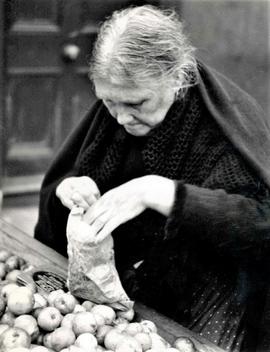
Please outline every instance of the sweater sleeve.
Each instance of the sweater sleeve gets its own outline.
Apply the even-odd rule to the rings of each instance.
[[[169,239],[182,234],[192,241],[200,240],[216,248],[222,254],[228,254],[233,257],[246,256],[251,254],[255,254],[264,247],[269,246],[270,236],[270,199],[260,200],[237,194],[230,194],[222,189],[216,189],[214,190],[183,183],[177,181],[177,187],[176,196],[173,208],[166,225],[165,238]]]
[[[91,141],[98,127],[99,123],[100,110],[102,109],[102,104],[97,102],[68,137],[61,147],[45,175],[40,192],[39,207],[39,214],[37,223],[35,229],[34,237],[43,243],[64,255],[67,255],[66,224],[69,213],[69,209],[63,206],[55,193],[57,185],[64,179],[71,176],[78,176],[78,171],[77,162],[81,153]]]

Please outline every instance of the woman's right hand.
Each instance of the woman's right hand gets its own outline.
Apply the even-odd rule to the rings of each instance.
[[[98,188],[96,184],[90,177],[86,176],[82,176],[80,177],[69,177],[65,179],[57,186],[56,190],[56,194],[58,198],[59,198],[63,205],[70,209],[75,205],[79,206],[86,210],[100,197],[100,193]]]

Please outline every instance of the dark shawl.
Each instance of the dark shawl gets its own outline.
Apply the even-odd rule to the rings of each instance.
[[[261,242],[267,241],[270,233],[269,215],[269,205],[265,199],[259,203],[237,196],[228,196],[219,190],[210,190],[192,185],[178,185],[176,205],[167,223],[167,237],[172,240],[177,234],[180,228],[203,238],[201,239],[212,242],[219,248],[227,247],[226,231],[230,232],[235,235],[235,241],[243,242],[241,250],[246,253],[253,254],[242,249],[246,246],[252,245],[252,241]],[[261,110],[252,98],[220,74],[200,64],[200,78],[198,89],[209,113],[213,118],[236,149],[261,180],[270,187],[270,158],[267,151],[270,150],[270,135],[268,126]],[[99,128],[101,116],[109,113],[101,102],[97,102],[66,141],[56,157],[44,179],[40,195],[40,206],[39,219],[35,232],[35,237],[65,255],[66,251],[65,224],[68,214],[68,210],[61,206],[60,202],[55,195],[55,188],[64,177],[77,174],[78,161],[88,146],[94,139]],[[241,217],[247,216],[248,220],[239,221],[239,213]],[[219,233],[216,228],[223,227]],[[246,230],[241,233],[241,226]],[[240,226],[239,232],[234,230]],[[223,221],[229,213],[228,219]],[[236,258],[240,251],[236,251]],[[247,260],[248,254],[246,254],[245,261]],[[193,228],[196,223],[197,229]],[[200,229],[202,234],[198,233]],[[238,218],[234,214],[238,214]]]

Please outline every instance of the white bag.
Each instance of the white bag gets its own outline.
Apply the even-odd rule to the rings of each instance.
[[[68,268],[68,287],[72,294],[85,300],[89,300],[98,304],[107,304],[116,309],[123,310],[127,310],[133,307],[133,302],[129,299],[122,286],[116,269],[114,260],[113,239],[111,235],[107,236],[101,243],[95,245],[94,238],[94,234],[90,225],[82,220],[84,209],[75,206],[71,211],[68,220],[67,226],[68,254],[69,263]]]

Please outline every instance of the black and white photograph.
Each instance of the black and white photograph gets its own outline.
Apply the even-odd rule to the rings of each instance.
[[[270,352],[270,0],[0,0],[0,352]]]

